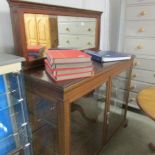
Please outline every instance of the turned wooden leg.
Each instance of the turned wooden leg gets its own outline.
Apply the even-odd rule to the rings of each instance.
[[[149,147],[151,151],[155,152],[155,145],[153,143],[149,143]]]
[[[124,124],[124,128],[127,128],[128,126],[128,120],[126,120]]]

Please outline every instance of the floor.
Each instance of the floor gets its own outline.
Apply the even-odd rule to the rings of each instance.
[[[128,127],[126,128],[121,129],[113,138],[108,144],[105,148],[101,153],[100,155],[155,155],[155,153],[151,152],[147,146],[149,142],[154,142],[155,144],[155,122],[148,118],[142,115],[131,112],[128,112],[128,118],[129,122],[128,123]]]

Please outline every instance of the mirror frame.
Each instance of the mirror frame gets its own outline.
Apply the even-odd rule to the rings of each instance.
[[[26,61],[22,64],[24,65],[24,69],[28,69],[33,68],[38,66],[42,66],[44,62],[44,58],[40,58],[30,62],[31,61],[28,61],[27,49],[26,38],[25,28],[24,21],[24,13],[41,14],[60,16],[68,16],[81,17],[96,18],[96,24],[95,47],[92,49],[96,50],[99,49],[100,35],[101,16],[102,12],[98,11],[87,10],[61,6],[51,5],[39,3],[29,2],[17,0],[7,0],[9,4],[13,31],[14,44],[16,53],[17,54],[26,58]]]

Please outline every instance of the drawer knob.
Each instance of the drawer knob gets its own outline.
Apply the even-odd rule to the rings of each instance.
[[[132,102],[137,100],[133,97],[134,98],[132,98],[128,101]]]
[[[140,15],[143,16],[147,15],[147,11],[142,11],[141,10]]]
[[[145,30],[143,27],[139,29],[139,32],[144,32]]]
[[[137,49],[143,49],[144,47],[144,45],[143,44],[139,44],[137,47]]]
[[[134,64],[134,66],[138,66],[140,63],[137,61],[135,61]]]
[[[136,86],[134,85],[132,86],[130,86],[130,90],[132,90],[136,88]]]
[[[70,31],[70,30],[67,26],[66,31]]]
[[[87,45],[91,45],[91,42],[88,42]]]
[[[70,44],[70,41],[68,40],[67,39],[66,43]]]
[[[88,28],[89,33],[91,30],[91,28]]]
[[[135,74],[133,74],[132,77],[133,78],[137,77],[137,75]]]

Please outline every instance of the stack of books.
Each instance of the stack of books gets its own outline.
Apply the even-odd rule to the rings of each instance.
[[[49,76],[53,78],[56,81],[60,81],[64,80],[81,78],[85,77],[89,77],[93,75],[94,73],[91,58],[91,56],[79,50],[48,50],[47,53],[47,59],[45,59],[45,69]]]

